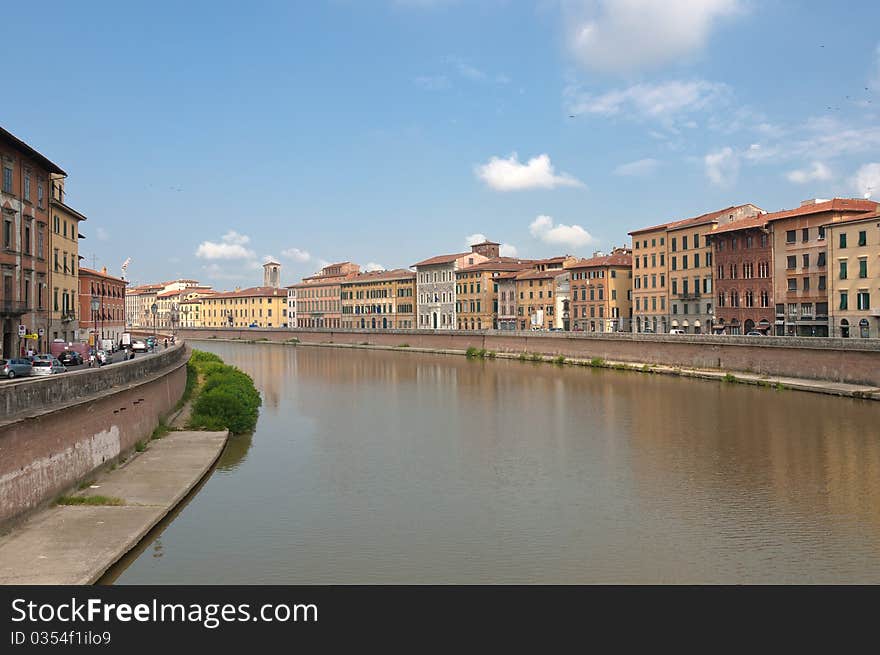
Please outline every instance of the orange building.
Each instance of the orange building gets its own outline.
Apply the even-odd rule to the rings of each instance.
[[[632,251],[627,248],[617,248],[611,254],[605,255],[598,254],[591,258],[578,260],[565,266],[570,274],[571,314],[571,329],[575,331],[600,332],[630,331],[632,316]]]
[[[359,274],[360,265],[349,262],[342,262],[325,266],[318,274],[304,278],[301,283],[286,287],[295,293],[295,313],[296,327],[305,328],[341,328],[342,321],[341,284]]]

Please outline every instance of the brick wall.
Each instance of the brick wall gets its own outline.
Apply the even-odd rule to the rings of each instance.
[[[235,330],[190,329],[177,331],[185,338],[225,338],[283,340],[297,338],[302,342],[387,345],[462,350],[472,347],[510,353],[529,352],[588,359],[599,357],[606,360],[716,369],[727,371],[748,371],[762,374],[880,386],[880,340],[822,338],[721,336],[699,335],[652,335],[625,333],[600,334],[515,332],[488,331],[484,332],[416,330],[285,330],[251,329]]]

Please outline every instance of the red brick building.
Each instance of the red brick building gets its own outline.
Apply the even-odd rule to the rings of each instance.
[[[716,299],[712,324],[715,334],[745,334],[754,330],[771,335],[774,322],[773,241],[765,214],[750,218],[746,218],[717,227],[707,235],[712,245],[715,267],[715,285]]]
[[[0,128],[0,245],[0,343],[0,357],[5,358],[22,355],[28,347],[44,353],[47,349],[48,329],[50,318],[48,295],[48,255],[49,183],[52,176],[67,176],[62,169],[31,147],[4,129]],[[25,334],[38,334],[38,339],[24,339],[19,336],[22,329]]]
[[[91,340],[92,334],[99,339],[111,339],[114,343],[119,344],[126,325],[125,316],[125,290],[127,281],[108,275],[105,268],[99,271],[81,267],[79,271],[79,305],[81,338]],[[92,298],[96,298],[98,307],[96,311],[92,311]]]

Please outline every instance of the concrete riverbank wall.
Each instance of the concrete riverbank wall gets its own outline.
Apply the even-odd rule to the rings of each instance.
[[[605,360],[741,372],[874,386],[880,388],[880,340],[864,339],[723,336],[701,335],[652,335],[621,333],[514,332],[492,331],[479,332],[418,330],[339,330],[250,328],[245,329],[184,328],[177,331],[181,337],[197,339],[234,339],[280,341],[297,339],[305,343],[363,344],[464,351],[470,347],[505,353],[539,353],[543,355],[585,359],[600,358]]]
[[[180,344],[156,355],[96,369],[88,369],[51,377],[26,379],[0,385],[0,406],[5,410],[0,417],[0,529],[7,528],[18,519],[71,489],[103,467],[108,467],[134,448],[138,442],[149,437],[162,417],[176,405],[185,389],[188,348]]]

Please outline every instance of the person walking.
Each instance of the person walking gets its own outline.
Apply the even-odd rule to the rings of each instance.
[[[169,339],[165,338],[164,343],[164,349],[167,349],[168,345],[168,340]]]

